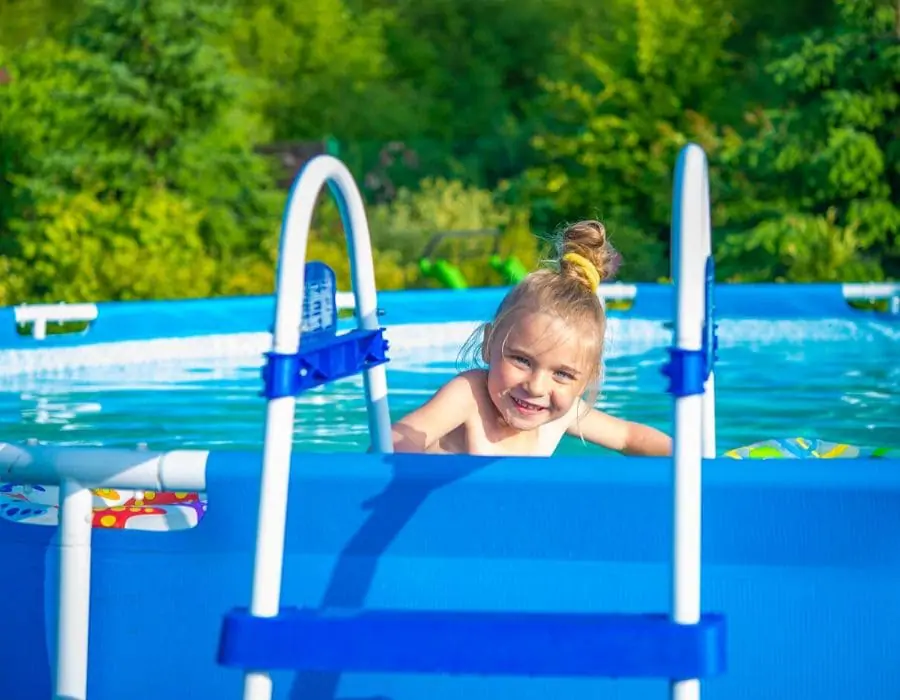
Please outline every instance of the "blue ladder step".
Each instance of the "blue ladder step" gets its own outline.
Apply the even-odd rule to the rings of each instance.
[[[476,675],[692,679],[723,674],[726,668],[725,617],[719,614],[706,614],[697,625],[675,624],[664,614],[603,614],[378,610],[327,610],[284,608],[276,618],[252,617],[246,608],[237,608],[227,614],[221,632],[218,658],[221,665],[249,670],[287,669],[332,672],[401,673]]]

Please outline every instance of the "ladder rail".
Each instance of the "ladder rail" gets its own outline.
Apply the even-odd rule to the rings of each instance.
[[[328,155],[311,159],[296,179],[289,194],[280,236],[272,352],[288,354],[299,352],[305,278],[304,271],[310,225],[319,193],[326,184],[338,203],[347,240],[356,318],[359,328],[370,331],[378,328],[377,298],[371,240],[362,197],[350,172],[340,160]],[[266,408],[264,444],[255,556],[250,611],[254,616],[273,617],[278,613],[280,603],[288,490],[296,403],[296,397],[292,395],[268,399]],[[390,454],[392,447],[385,365],[368,368],[363,373],[373,451]],[[244,700],[269,700],[273,691],[269,673],[256,671],[245,674]]]
[[[701,226],[699,243],[701,247],[699,253],[705,264],[705,280],[706,284],[704,318],[705,341],[711,346],[707,348],[711,354],[709,358],[708,375],[705,382],[702,404],[702,456],[706,459],[716,458],[716,444],[715,381],[714,363],[716,346],[715,341],[714,295],[715,279],[713,259],[708,167],[706,156],[703,155],[702,176],[699,183],[701,207]]]
[[[672,618],[676,623],[695,624],[700,620],[702,458],[710,447],[714,448],[714,421],[713,376],[702,377],[707,347],[707,323],[711,323],[707,281],[711,248],[707,162],[705,154],[699,146],[690,143],[681,150],[676,166],[672,222],[672,277],[675,283],[674,352],[694,362],[693,366],[682,365],[679,380],[690,380],[674,389],[674,445],[673,544],[671,594]],[[700,700],[699,679],[673,681],[670,686],[671,700]]]

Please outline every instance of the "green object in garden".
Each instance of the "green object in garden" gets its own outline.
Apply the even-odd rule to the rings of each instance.
[[[514,256],[510,256],[504,259],[500,255],[491,255],[490,262],[491,267],[500,274],[507,284],[517,284],[529,273],[520,260]]]
[[[340,157],[340,142],[334,137],[329,135],[324,140],[325,153],[337,158]]]
[[[468,284],[459,268],[443,259],[438,259],[433,261],[428,258],[423,258],[419,260],[420,271],[424,276],[436,280],[445,287],[452,289],[468,289]]]

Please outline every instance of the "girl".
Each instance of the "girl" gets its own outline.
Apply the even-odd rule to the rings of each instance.
[[[601,373],[601,359],[606,323],[605,310],[596,292],[601,280],[610,279],[615,272],[617,255],[608,242],[604,226],[598,221],[583,221],[569,226],[562,235],[556,269],[541,269],[530,274],[509,292],[501,303],[494,320],[475,332],[465,346],[487,366],[462,372],[439,389],[428,402],[392,425],[395,452],[421,452],[484,455],[552,455],[565,433],[626,454],[661,456],[671,454],[671,439],[652,427],[618,419],[593,408]]]

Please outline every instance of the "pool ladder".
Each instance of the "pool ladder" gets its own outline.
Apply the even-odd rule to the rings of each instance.
[[[280,600],[287,502],[296,394],[307,388],[355,373],[363,373],[373,452],[392,453],[386,376],[387,344],[379,324],[371,243],[362,198],[349,169],[332,155],[311,159],[298,176],[289,195],[281,233],[273,342],[263,373],[267,402],[258,525],[250,608],[236,608],[226,614],[220,635],[219,663],[244,670],[244,700],[270,700],[273,688],[269,670],[286,669],[344,672],[659,678],[670,679],[670,697],[676,700],[697,700],[701,679],[725,671],[725,620],[721,615],[700,613],[701,458],[715,456],[714,366],[716,341],[712,300],[713,287],[707,161],[702,148],[689,143],[678,156],[674,189],[672,275],[676,287],[674,343],[665,370],[674,400],[674,500],[672,610],[668,613],[626,614],[379,610],[332,610],[281,608]],[[349,248],[357,330],[340,335],[336,331],[334,275],[322,265],[304,262],[315,200],[326,183],[339,205]]]

